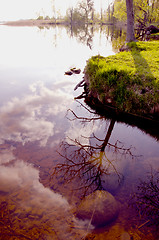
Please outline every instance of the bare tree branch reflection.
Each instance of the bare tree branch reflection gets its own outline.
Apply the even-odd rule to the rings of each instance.
[[[115,154],[124,155],[130,155],[133,159],[134,155],[132,153],[132,146],[125,148],[123,144],[119,141],[117,141],[113,144],[109,142],[115,124],[115,120],[111,119],[110,123],[104,139],[100,139],[93,134],[91,137],[80,136],[86,140],[87,144],[83,144],[77,139],[69,139],[69,144],[66,140],[61,143],[59,154],[64,158],[63,162],[56,165],[53,172],[53,176],[57,176],[62,178],[65,183],[69,183],[76,178],[80,179],[80,186],[75,190],[82,190],[84,195],[91,191],[100,190],[104,189],[103,184],[103,178],[114,174],[117,176],[118,182],[117,184],[121,184],[123,180],[123,175],[117,170],[116,165],[116,159],[109,159],[107,156],[107,149]],[[89,117],[81,117],[76,114],[73,110],[69,109],[67,113],[67,118],[72,121],[78,120],[82,123],[88,123],[95,120],[104,119],[103,117],[98,116],[87,118]],[[91,114],[95,114],[82,104],[79,104],[91,113]],[[91,143],[92,138],[96,142],[95,144]],[[72,114],[72,118],[70,115],[68,118],[68,114]]]
[[[138,191],[135,193],[134,193],[131,204],[136,208],[138,212],[141,219],[145,216],[149,219],[146,221],[146,225],[147,223],[155,225],[158,227],[159,225],[159,171],[155,171],[151,169],[151,171],[145,181],[141,180],[141,181],[138,187]]]
[[[79,24],[74,24],[70,25],[70,30],[68,27],[68,34],[72,36],[70,37],[76,37],[77,40],[83,44],[85,44],[91,49],[92,49],[93,43],[94,30],[92,24],[91,26],[87,24],[82,24],[83,23]]]
[[[96,120],[103,119],[105,119],[101,116],[96,117],[96,115],[97,115],[95,111],[92,111],[83,104],[77,100],[76,101],[79,105],[79,106],[83,108],[92,115],[94,116],[90,117],[83,117],[83,116],[81,117],[76,114],[72,109],[68,109],[66,114],[66,118],[71,121],[78,120],[79,120],[83,123],[85,123],[90,122]],[[71,113],[71,116],[69,116],[69,113]]]
[[[89,118],[81,117],[77,116],[75,112],[73,110],[69,109],[67,111],[68,114],[69,112],[72,113],[73,117],[74,118],[69,118],[67,115],[67,117],[70,121],[74,121],[74,120],[78,119],[85,123],[87,122],[91,122],[93,120],[98,120],[102,118],[100,117],[95,117]]]

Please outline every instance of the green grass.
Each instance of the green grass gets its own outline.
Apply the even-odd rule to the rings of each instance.
[[[128,44],[129,51],[125,51],[109,57],[95,56],[89,59],[86,66],[85,73],[88,78],[90,82],[90,89],[98,94],[99,97],[102,102],[107,102],[108,98],[112,100],[112,105],[123,111],[129,112],[142,115],[149,113],[154,106],[159,102],[159,41],[151,41],[149,42],[133,42]]]

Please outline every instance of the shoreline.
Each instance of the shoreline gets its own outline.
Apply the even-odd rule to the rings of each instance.
[[[8,21],[4,21],[0,24],[2,25],[13,26],[19,27],[17,26],[25,27],[25,26],[27,27],[32,26],[30,27],[35,26],[39,27],[42,26],[52,25],[61,24],[65,24],[66,26],[66,22],[60,22],[52,20],[43,20],[29,19],[27,19],[25,20]]]
[[[145,42],[132,43],[129,47],[129,51],[120,52],[113,56],[105,57],[99,56],[94,56],[89,59],[85,68],[85,73],[84,77],[85,81],[85,89],[86,101],[90,104],[94,103],[95,108],[105,111],[111,111],[111,115],[115,115],[116,117],[120,119],[126,116],[130,116],[130,118],[134,118],[136,120],[137,118],[158,123],[159,123],[159,100],[158,96],[159,86],[157,70],[158,69],[157,62],[153,56],[156,54],[156,49],[158,48],[158,44],[157,40],[156,41],[143,43]],[[151,62],[147,60],[151,55]]]
[[[14,20],[4,21],[0,21],[0,25],[4,25],[11,26],[20,27],[18,26],[23,27],[30,27],[34,26],[41,27],[55,25],[70,25],[70,22],[68,22],[64,20],[56,20],[50,19],[46,20],[44,19],[40,20],[36,19],[22,19],[18,20]],[[103,24],[99,23],[96,22],[92,24],[97,25],[95,24],[99,25],[114,25],[113,23],[101,23]],[[73,25],[81,25],[81,23],[74,22]],[[120,23],[116,24],[114,24],[118,27],[121,27]],[[122,25],[123,27],[127,27],[124,25]],[[90,23],[89,23],[89,24],[93,25]]]

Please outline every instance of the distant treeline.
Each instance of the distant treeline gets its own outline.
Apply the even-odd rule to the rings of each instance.
[[[103,23],[101,24],[107,23],[124,22],[126,23],[127,14],[126,13],[126,1],[124,0],[116,0],[112,3],[110,3],[107,7],[103,6],[101,6],[100,12],[96,12],[94,5],[94,0],[83,0],[81,1],[79,0],[78,5],[77,3],[76,7],[71,7],[67,9],[66,14],[65,16],[61,16],[60,11],[56,11],[55,6],[53,6],[53,15],[52,17],[46,16],[45,17],[40,15],[37,19],[42,20],[51,20],[54,22],[61,22],[71,24],[82,24]],[[134,9],[135,23],[136,25],[145,26],[150,24],[151,23],[159,23],[159,1],[157,0],[134,0]]]

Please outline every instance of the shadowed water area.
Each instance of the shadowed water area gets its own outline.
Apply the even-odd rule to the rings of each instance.
[[[0,32],[1,39],[0,50],[1,55],[0,62],[0,171],[0,240],[24,239],[37,240],[66,239],[70,240],[91,239],[149,239],[159,239],[157,222],[158,206],[151,208],[151,202],[157,202],[158,196],[156,192],[159,167],[159,153],[158,132],[152,131],[140,123],[137,128],[136,123],[130,125],[122,120],[122,123],[98,113],[88,107],[82,99],[77,101],[73,99],[82,93],[83,89],[79,88],[74,92],[75,87],[83,78],[83,71],[87,60],[92,56],[99,54],[103,56],[113,55],[125,39],[125,33],[120,29],[116,29],[112,26],[91,26],[83,28],[56,26],[42,28],[34,27],[13,27],[0,25]],[[119,211],[117,216],[101,226],[96,227],[92,220],[97,207],[94,203],[91,219],[80,219],[76,213],[83,198],[91,194],[97,190],[109,192],[116,199]],[[74,67],[81,69],[81,73],[68,76],[63,73]],[[101,200],[101,205],[105,203]]]

